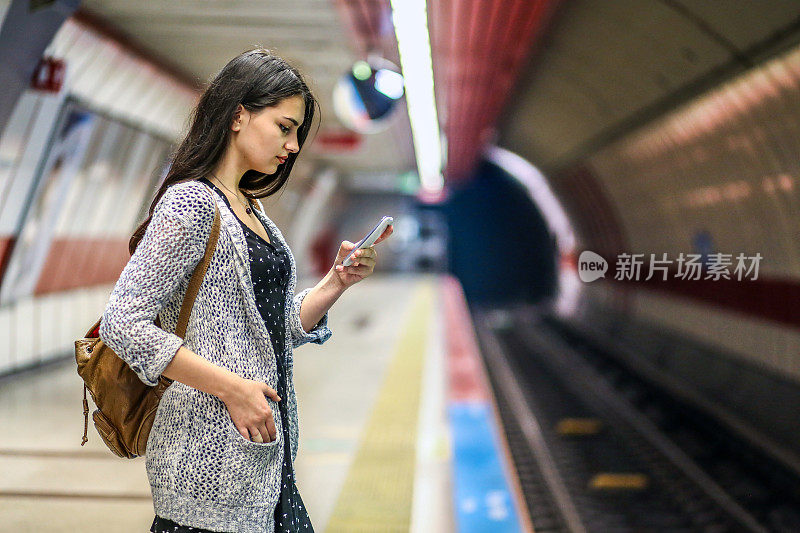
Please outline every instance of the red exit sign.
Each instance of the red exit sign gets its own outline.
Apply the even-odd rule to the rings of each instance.
[[[361,135],[357,133],[347,130],[323,130],[318,135],[314,143],[316,149],[321,152],[348,152],[356,150],[361,145]]]
[[[66,66],[64,60],[50,57],[43,57],[35,69],[32,80],[32,87],[37,90],[58,93],[62,88],[66,71]]]

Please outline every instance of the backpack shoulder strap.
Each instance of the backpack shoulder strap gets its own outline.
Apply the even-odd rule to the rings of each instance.
[[[206,188],[211,196],[215,207],[215,215],[210,235],[206,247],[204,256],[200,262],[196,267],[190,280],[183,302],[176,328],[175,334],[184,339],[189,318],[196,296],[212,258],[218,240],[221,223],[219,209],[213,194],[206,185]]]

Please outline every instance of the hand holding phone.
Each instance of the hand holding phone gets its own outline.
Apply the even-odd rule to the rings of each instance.
[[[359,249],[369,248],[384,232],[388,226],[392,225],[393,221],[393,218],[385,215],[381,220],[362,240],[358,242],[348,255],[343,262],[343,266],[349,266],[353,262],[352,257],[352,253]]]

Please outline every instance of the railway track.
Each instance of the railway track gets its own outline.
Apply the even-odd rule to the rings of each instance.
[[[763,457],[707,418],[655,388],[598,350],[586,339],[553,320],[520,319],[508,313],[474,309],[473,315],[482,351],[536,533],[567,531],[576,532],[655,532],[800,531],[799,490],[793,475]]]

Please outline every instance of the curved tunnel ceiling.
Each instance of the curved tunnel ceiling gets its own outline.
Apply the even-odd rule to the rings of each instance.
[[[549,172],[565,168],[614,139],[795,42],[798,36],[800,1],[774,0],[769,2],[696,0],[570,0],[522,0],[500,1],[454,0],[429,2],[429,21],[440,122],[448,141],[445,176],[451,183],[468,176],[485,142],[497,131],[499,143]],[[118,0],[85,0],[84,8],[105,18],[151,50],[175,63],[196,80],[205,80],[229,58],[257,42],[273,48],[301,66],[320,97],[327,125],[341,129],[332,111],[331,91],[337,77],[368,50],[376,47],[392,60],[397,48],[385,32],[389,0],[305,0],[264,3],[249,1],[228,6],[199,0],[135,3]],[[414,166],[407,115],[403,107],[389,131],[364,137],[358,149],[347,152],[315,152],[315,159],[347,172],[384,169],[402,171]]]
[[[337,79],[350,69],[355,60],[364,58],[361,43],[353,42],[352,35],[334,0],[242,0],[234,2],[210,2],[206,0],[152,0],[145,2],[132,2],[128,0],[83,0],[81,9],[97,19],[96,23],[109,25],[173,67],[200,87],[234,56],[254,46],[264,46],[274,51],[299,68],[320,103],[323,123],[308,151],[309,159],[323,166],[330,166],[346,174],[380,170],[402,172],[413,168],[414,160],[409,123],[404,104],[400,106],[387,129],[377,134],[358,136],[356,145],[347,149],[336,148],[337,137],[347,140],[350,136],[334,114],[332,92]],[[365,12],[369,30],[384,37],[385,31],[376,25],[369,12]],[[387,54],[396,53],[395,35],[390,31],[391,42],[386,45]],[[380,4],[383,0],[362,0],[351,4]],[[324,143],[326,137],[334,142]]]
[[[553,173],[579,161],[614,140],[771,56],[797,43],[800,36],[800,3],[795,0],[773,0],[768,2],[696,0],[575,0],[562,3],[540,51],[525,66],[511,102],[498,122],[499,144],[523,156],[547,172]]]
[[[498,115],[506,104],[524,61],[549,21],[558,0],[523,0],[503,1],[456,0],[428,2],[429,27],[439,121],[447,141],[445,179],[452,183],[468,178],[485,144],[492,132]]]

